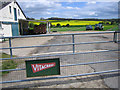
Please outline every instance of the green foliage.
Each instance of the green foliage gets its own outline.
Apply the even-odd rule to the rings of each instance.
[[[71,25],[67,24],[66,27],[69,27]]]
[[[45,22],[40,22],[40,24],[48,24]]]
[[[60,23],[59,23],[55,26],[57,27],[61,27]]]
[[[34,28],[34,24],[33,23],[29,23],[29,26],[30,28]]]
[[[64,25],[62,25],[62,27],[67,27]]]
[[[17,67],[17,63],[15,61],[11,60],[6,60],[8,61],[3,61],[2,64],[2,70],[11,69],[13,69]],[[4,72],[2,73],[3,75],[7,73],[9,73],[9,71]]]
[[[1,71],[2,70],[11,69],[15,69],[16,68],[18,64],[13,60],[5,60],[3,61],[2,62],[2,66],[0,66]],[[0,55],[0,58],[10,58],[10,55],[3,53]],[[2,75],[4,75],[10,72],[6,71],[6,72],[2,72]],[[15,57],[14,55],[13,57]],[[0,74],[0,76],[1,76],[1,75]]]

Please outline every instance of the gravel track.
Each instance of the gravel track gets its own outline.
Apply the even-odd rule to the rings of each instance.
[[[117,80],[118,80],[117,77],[118,75],[116,74],[112,76],[111,76],[108,74],[107,76],[103,75],[98,75],[86,76],[69,78],[61,79],[48,80],[36,81],[25,82],[8,84],[3,84],[3,87],[7,87],[12,88],[10,87],[25,88],[33,87],[42,88],[110,88],[116,88],[118,87]],[[89,62],[107,60],[118,59],[118,57],[117,52],[111,52],[107,53],[99,53],[85,54],[75,55],[63,56],[59,56],[61,64],[61,65],[77,63]],[[117,62],[112,62],[112,63],[96,65],[90,65],[74,66],[65,68],[61,68],[61,76],[68,75],[78,74],[85,73],[89,73],[97,71],[101,71],[114,69],[119,68],[116,66],[118,66]],[[76,48],[76,52],[79,51],[83,51],[102,50],[117,49],[118,47],[116,43],[109,43],[104,44],[103,43],[99,44],[83,45],[76,45],[75,50]],[[27,55],[39,55],[42,53],[55,52],[68,51],[72,51],[72,46],[55,46],[53,47],[35,48],[29,51],[28,50],[29,54],[27,52]],[[82,36],[77,35],[75,38],[75,42],[83,42],[102,41],[108,41],[113,39],[112,34],[106,34],[104,35],[80,35]],[[56,36],[56,37],[49,39],[49,41],[43,44],[59,44],[68,43],[72,43],[71,38],[71,36]],[[26,79],[26,72],[24,71],[15,71],[11,72],[7,75],[3,77],[3,80],[11,80],[22,79]],[[18,67],[18,68],[25,67],[25,64],[20,64]],[[33,44],[32,42],[37,39],[32,39],[31,42]],[[39,46],[39,43],[35,43],[38,44]],[[63,33],[62,31],[61,33]],[[68,31],[67,33],[69,33]],[[71,31],[70,33],[72,33]],[[39,39],[38,41],[40,41]],[[48,58],[47,56],[46,58]],[[112,81],[114,82],[111,82]]]

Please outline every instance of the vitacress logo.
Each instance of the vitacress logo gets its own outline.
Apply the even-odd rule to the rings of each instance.
[[[31,64],[31,66],[34,74],[35,73],[49,68],[54,67],[56,66],[55,62],[51,62],[53,63],[45,63],[35,64]]]

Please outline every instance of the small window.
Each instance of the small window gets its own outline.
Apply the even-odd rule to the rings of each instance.
[[[0,31],[2,29],[2,25],[0,21]]]
[[[9,6],[9,10],[11,14],[11,6]]]
[[[20,17],[20,10],[18,8],[18,14]]]

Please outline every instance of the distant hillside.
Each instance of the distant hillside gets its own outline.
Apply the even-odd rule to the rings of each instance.
[[[82,19],[78,19],[66,18],[62,18],[52,17],[45,20],[75,20],[88,21],[118,21],[118,19],[102,19],[90,18]]]

